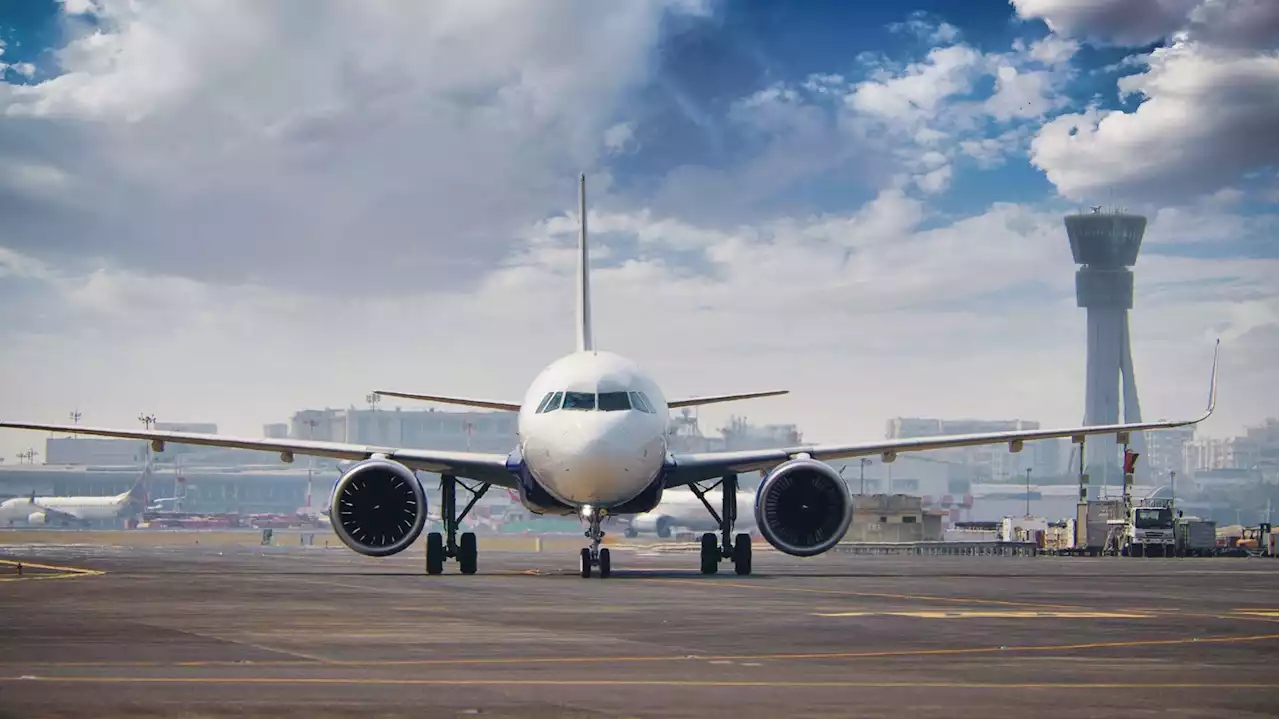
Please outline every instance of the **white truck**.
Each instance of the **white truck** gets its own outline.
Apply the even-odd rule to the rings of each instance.
[[[1140,504],[1132,507],[1126,519],[1119,553],[1125,556],[1137,557],[1150,556],[1172,556],[1176,553],[1175,518],[1174,512],[1168,501],[1154,500],[1145,500]]]

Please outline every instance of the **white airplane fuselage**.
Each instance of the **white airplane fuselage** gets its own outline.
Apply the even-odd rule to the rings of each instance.
[[[655,482],[666,461],[668,410],[666,399],[656,383],[636,363],[614,353],[588,350],[567,355],[550,364],[535,378],[525,396],[518,417],[519,447],[531,477],[556,500],[573,507],[616,507],[633,499]],[[551,410],[542,412],[548,394],[562,393]]]
[[[127,504],[129,492],[118,495],[99,497],[35,497],[34,501],[29,497],[15,497],[0,503],[0,522],[11,523],[28,523],[31,516],[36,514],[44,515],[46,509],[54,511],[49,514],[63,513],[74,516],[81,520],[105,520],[118,518]]]

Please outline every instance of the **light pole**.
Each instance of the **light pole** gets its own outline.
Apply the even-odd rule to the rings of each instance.
[[[1030,516],[1030,482],[1032,470],[1030,467],[1025,470],[1026,482],[1026,505],[1025,516],[1029,518]]]
[[[1171,500],[1170,505],[1171,509],[1175,508],[1176,502],[1176,471],[1170,470],[1169,474],[1170,480]]]
[[[78,425],[79,420],[82,416],[81,412],[80,413],[78,410],[70,412],[69,416],[73,423],[74,424]],[[72,436],[78,436],[73,431]]]
[[[156,421],[154,414],[139,414],[138,421],[143,422],[148,432]],[[149,441],[144,448],[144,468],[149,471],[151,464],[151,444]]]

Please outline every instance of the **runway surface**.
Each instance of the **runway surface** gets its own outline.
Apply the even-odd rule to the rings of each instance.
[[[268,716],[273,717],[1073,717],[1277,717],[1277,564],[1265,559],[871,558],[831,554],[804,561],[758,550],[753,576],[698,574],[696,554],[613,548],[614,577],[586,580],[577,576],[575,552],[481,551],[480,574],[424,576],[420,546],[392,559],[372,560],[338,548],[0,546],[0,717]]]

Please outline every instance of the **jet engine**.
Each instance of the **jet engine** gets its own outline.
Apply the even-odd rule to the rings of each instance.
[[[45,512],[32,512],[27,519],[29,525],[37,526],[46,524],[47,517]]]
[[[402,551],[415,541],[424,527],[428,513],[425,493],[416,476],[403,464],[385,459],[370,459],[356,463],[344,473],[335,486],[331,499],[330,522],[336,534],[352,550],[367,556],[388,556]]]
[[[795,556],[813,556],[829,550],[844,537],[852,520],[853,506],[850,494],[842,478],[825,463],[805,458],[791,460],[778,466],[768,474],[757,490],[754,512],[757,526],[766,540],[779,551]]]

